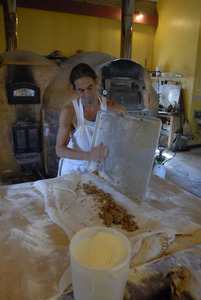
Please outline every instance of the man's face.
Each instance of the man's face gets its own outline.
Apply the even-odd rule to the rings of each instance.
[[[93,80],[93,78],[86,76],[79,79],[75,80],[74,84],[75,84],[76,91],[81,98],[83,102],[83,104],[93,104],[96,99],[97,99],[96,90],[96,81]]]

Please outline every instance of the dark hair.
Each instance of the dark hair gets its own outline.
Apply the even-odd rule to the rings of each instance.
[[[71,72],[69,80],[72,85],[74,90],[75,90],[75,83],[74,85],[75,80],[79,79],[86,76],[89,77],[93,78],[94,82],[96,80],[97,76],[95,72],[89,65],[84,63],[81,63],[77,65],[71,70]]]

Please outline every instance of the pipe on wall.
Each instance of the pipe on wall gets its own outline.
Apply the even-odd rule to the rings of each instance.
[[[4,19],[5,29],[6,49],[6,51],[17,50],[18,48],[18,20],[17,9],[16,0],[3,0]]]
[[[132,42],[132,38],[133,26],[132,28],[133,22],[133,0],[122,0],[122,13],[121,32],[121,40],[120,57],[123,58],[131,59]]]

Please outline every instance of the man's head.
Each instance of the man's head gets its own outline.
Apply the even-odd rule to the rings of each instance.
[[[81,63],[77,65],[72,69],[69,80],[72,85],[74,90],[76,90],[75,81],[83,77],[90,77],[95,81],[97,77],[96,73],[95,72],[89,65],[84,63]]]

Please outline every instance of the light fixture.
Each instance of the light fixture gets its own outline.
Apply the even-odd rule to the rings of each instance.
[[[138,21],[142,19],[143,19],[143,15],[140,11],[139,15],[136,16],[136,20],[138,20]]]

